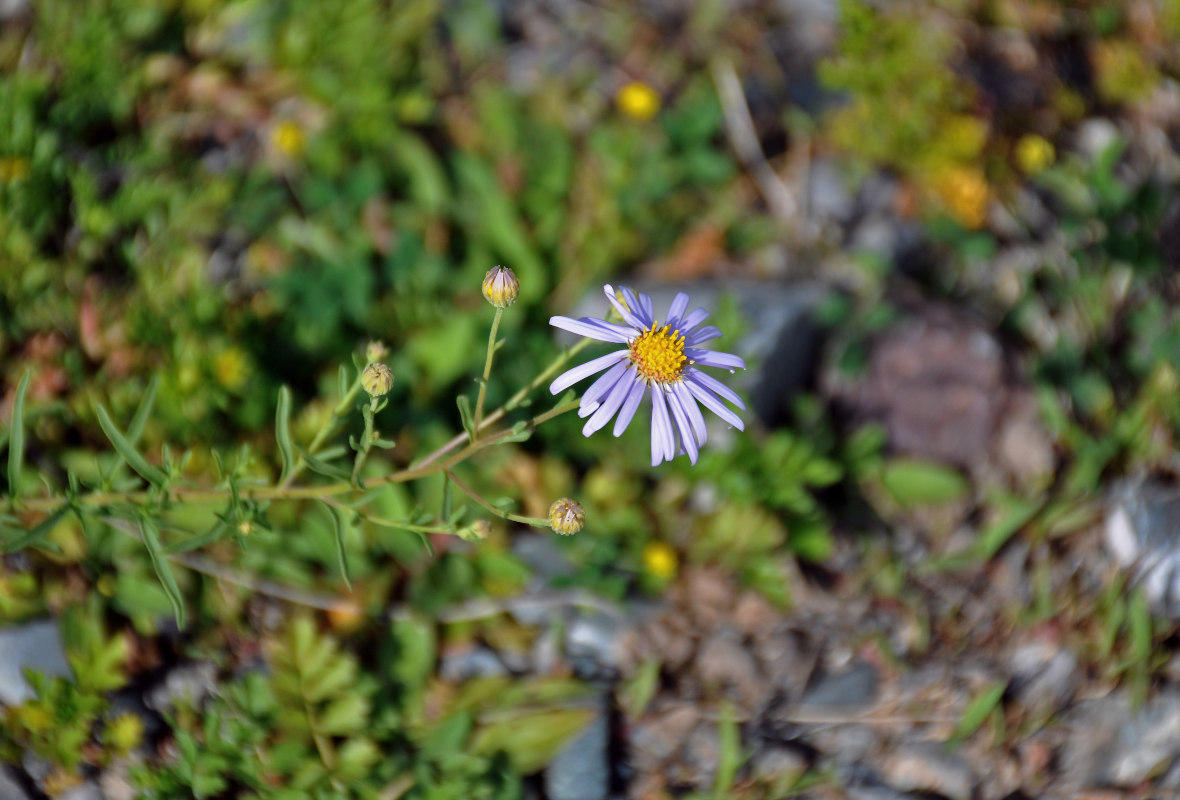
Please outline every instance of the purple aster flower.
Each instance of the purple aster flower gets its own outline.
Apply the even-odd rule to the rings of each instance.
[[[735,428],[744,430],[742,419],[723,403],[723,399],[744,410],[740,396],[719,381],[698,368],[702,366],[733,370],[747,367],[739,356],[700,348],[700,344],[723,335],[715,326],[700,326],[709,314],[700,308],[686,314],[690,296],[678,292],[662,323],[655,318],[651,297],[621,287],[618,295],[610,285],[604,286],[604,293],[625,324],[617,324],[594,318],[551,317],[550,325],[597,340],[627,345],[621,349],[568,370],[552,383],[549,390],[556,395],[585,378],[605,370],[580,399],[579,417],[589,417],[582,431],[588,437],[605,426],[617,414],[612,432],[617,437],[625,431],[646,395],[650,394],[652,411],[651,450],[653,467],[672,458],[684,451],[695,465],[700,447],[706,440],[706,427],[698,402]]]

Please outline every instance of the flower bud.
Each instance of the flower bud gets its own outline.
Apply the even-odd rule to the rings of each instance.
[[[563,535],[571,535],[580,531],[583,527],[585,519],[585,512],[581,504],[569,498],[563,498],[553,503],[549,511],[549,522],[552,529],[556,532]]]
[[[369,395],[374,398],[380,397],[388,393],[394,384],[394,376],[389,367],[381,363],[368,364],[362,373],[361,380],[362,386]]]
[[[491,531],[491,525],[486,519],[480,519],[475,521],[470,525],[460,529],[457,534],[462,540],[470,542],[482,541],[488,537]]]
[[[380,362],[389,353],[386,346],[382,341],[373,340],[367,345],[366,354],[366,362],[371,363]]]
[[[501,266],[496,266],[487,272],[482,283],[482,292],[489,303],[498,308],[505,308],[511,305],[516,301],[519,291],[519,281],[511,269]]]

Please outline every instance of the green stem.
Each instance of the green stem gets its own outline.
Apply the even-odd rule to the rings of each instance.
[[[465,447],[444,460],[396,471],[370,482],[370,486],[386,483],[403,483],[445,471],[504,439],[514,435],[512,429],[506,429]],[[238,487],[239,497],[252,500],[288,500],[329,498],[350,493],[356,488],[350,481],[321,485],[297,487],[282,486]],[[101,507],[119,503],[143,505],[157,498],[158,493],[150,491],[126,492],[98,491],[76,497],[74,503],[80,506]],[[193,503],[222,502],[230,493],[229,488],[212,490],[181,487],[172,487],[168,496],[172,501]],[[573,400],[562,404],[529,420],[524,427],[531,431],[541,424],[578,407],[578,400]],[[65,502],[61,497],[29,498],[24,504],[26,509],[37,511],[52,511]]]
[[[316,434],[306,452],[314,456],[327,439],[335,430],[338,423],[352,408],[354,402],[362,387],[361,380],[361,376],[359,372],[352,385],[335,408],[331,416]],[[307,465],[301,452],[291,471],[277,488],[288,488]]]
[[[518,391],[502,406],[488,416],[476,430],[477,434],[480,429],[496,422],[520,405],[532,391],[548,381],[567,361],[595,342],[588,339],[583,339],[560,355],[544,370],[540,373],[527,385]],[[413,465],[417,467],[430,465],[468,440],[466,432],[458,434],[441,447]]]
[[[549,520],[545,518],[526,517],[509,513],[495,507],[473,490],[457,479],[451,471],[444,472],[455,485],[472,499],[491,513],[502,518],[538,527],[549,527]]]
[[[352,473],[352,481],[355,485],[358,480],[362,468],[369,454],[373,442],[376,438],[374,419],[377,406],[379,402],[377,398],[372,398],[369,405],[364,408],[364,415],[365,429],[354,462]]]
[[[490,375],[496,348],[496,340],[504,309],[497,306],[490,330],[484,369],[476,403],[473,428],[471,436],[473,441],[478,438],[480,428],[487,385]]]

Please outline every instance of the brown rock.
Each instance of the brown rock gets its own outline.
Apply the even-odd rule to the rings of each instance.
[[[639,772],[660,770],[683,746],[689,735],[702,719],[702,713],[694,704],[680,704],[653,714],[633,727],[629,737],[632,759]]]
[[[695,663],[697,675],[706,689],[723,688],[733,693],[744,708],[755,712],[769,699],[774,687],[762,677],[755,658],[735,630],[723,628],[701,644]]]

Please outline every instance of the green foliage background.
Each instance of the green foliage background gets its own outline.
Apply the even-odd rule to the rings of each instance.
[[[141,453],[187,453],[185,478],[212,483],[222,464],[243,479],[277,477],[282,461],[272,431],[279,387],[292,387],[292,438],[306,443],[332,411],[340,367],[371,338],[389,343],[396,385],[377,423],[399,447],[371,458],[368,474],[387,472],[446,441],[460,425],[452,396],[472,391],[491,317],[478,286],[491,264],[511,265],[522,282],[488,398],[494,408],[558,352],[545,325],[590,289],[641,264],[670,280],[705,241],[709,263],[736,262],[743,276],[767,278],[764,255],[791,233],[768,214],[731,149],[709,67],[722,57],[777,89],[766,54],[747,46],[774,11],[732,19],[706,1],[666,31],[629,4],[612,4],[604,30],[583,33],[598,58],[511,81],[510,38],[492,4],[474,1],[42,0],[0,28],[0,373],[9,421],[22,375],[33,375],[18,425],[1,435],[23,458],[5,485],[38,492],[41,478],[130,479],[94,409],[104,406],[119,426],[150,405],[131,438]],[[1095,158],[1065,151],[1073,125],[1086,115],[1132,109],[1178,68],[1174,50],[1142,48],[1118,3],[1062,3],[1071,30],[1043,30],[1029,3],[918,2],[891,9],[852,0],[840,3],[839,35],[818,76],[839,100],[802,122],[799,110],[774,107],[769,134],[846,162],[851,183],[882,168],[906,181],[941,258],[924,291],[981,308],[1027,360],[1061,464],[1045,483],[985,496],[952,467],[891,457],[880,430],[842,431],[812,397],[797,400],[790,425],[707,450],[696,468],[676,462],[653,475],[641,424],[621,438],[582,439],[577,420],[559,419],[521,448],[496,448],[466,480],[487,497],[505,496],[533,515],[565,493],[582,497],[590,523],[583,535],[558,542],[576,569],[562,581],[616,599],[664,590],[675,574],[654,574],[644,556],[653,541],[671,546],[683,568],[715,564],[785,608],[792,601],[787,568],[797,560],[823,562],[861,522],[843,523],[844,506],[866,501],[887,521],[908,508],[973,501],[1000,519],[961,560],[991,558],[1011,536],[1062,536],[1107,475],[1163,467],[1173,452],[1180,333],[1157,229],[1175,189],[1126,178],[1118,139]],[[451,687],[433,675],[440,651],[483,639],[521,648],[536,634],[504,618],[441,625],[434,615],[469,599],[518,594],[532,578],[501,525],[485,543],[429,552],[415,535],[371,525],[344,526],[317,506],[285,503],[225,526],[210,509],[178,508],[137,540],[105,522],[85,531],[73,518],[16,520],[41,533],[36,551],[6,556],[0,571],[0,622],[61,614],[76,680],[35,680],[36,699],[6,712],[0,753],[15,761],[23,748],[50,762],[58,788],[133,751],[143,734],[112,710],[109,692],[179,658],[213,658],[227,680],[215,699],[178,705],[167,721],[169,752],[138,767],[134,782],[150,796],[509,798],[586,722],[585,687],[570,678],[492,679]],[[1067,33],[1088,42],[1092,86],[1045,76],[1043,109],[1026,119],[989,106],[966,63],[974,30],[1014,25],[1052,42]],[[1019,186],[1044,196],[1062,233],[1063,257],[1020,275],[1020,292],[997,290],[988,259],[1002,246],[1039,237],[1031,228],[998,236],[979,224],[973,197],[1007,204]],[[176,568],[173,585],[155,580],[179,531],[212,531],[197,555],[293,590],[356,600],[360,610],[267,618],[266,600],[190,569]],[[866,257],[829,312],[842,364],[854,368],[864,339],[891,319],[889,270]],[[1097,654],[1144,687],[1154,663],[1152,622],[1140,597],[1104,604],[1111,617]],[[390,488],[375,503],[383,516],[403,519],[447,503],[438,480]],[[657,88],[663,107],[652,120],[629,118],[612,98],[633,77]],[[1034,171],[1017,154],[1028,135],[1062,151]],[[1180,14],[1174,0],[1158,4],[1159,37],[1175,44]],[[719,311],[726,350],[746,324],[730,305]],[[705,485],[719,501],[698,514],[692,493]],[[339,581],[340,541],[347,551],[353,595]],[[171,621],[178,602],[190,612],[183,633]],[[1047,319],[1062,335],[1042,337]]]

